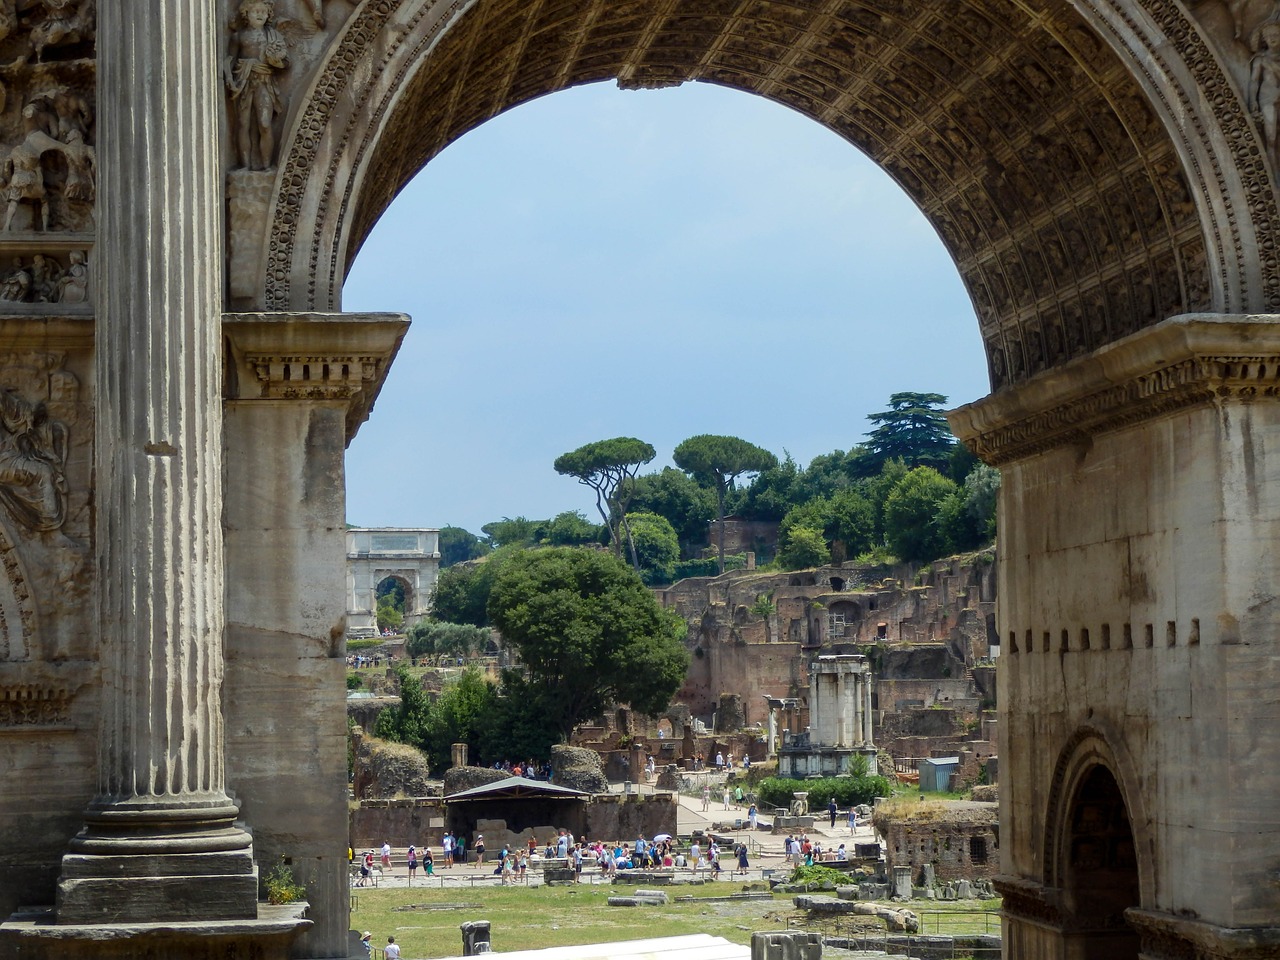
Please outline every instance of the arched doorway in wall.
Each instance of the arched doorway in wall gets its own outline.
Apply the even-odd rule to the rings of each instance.
[[[1140,944],[1138,935],[1125,921],[1124,910],[1140,906],[1139,870],[1134,836],[1126,803],[1115,778],[1107,767],[1097,763],[1080,777],[1063,822],[1057,883],[1062,892],[1062,921],[1066,960],[1137,960]]]
[[[375,571],[374,601],[373,608],[379,621],[379,627],[383,627],[384,608],[399,615],[399,623],[389,623],[397,632],[408,625],[408,619],[417,608],[417,602],[413,585],[407,577],[401,574]],[[396,620],[394,615],[387,619]]]

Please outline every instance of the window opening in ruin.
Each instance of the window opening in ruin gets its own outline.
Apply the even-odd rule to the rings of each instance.
[[[846,623],[845,613],[829,613],[828,618],[828,629],[830,637],[842,637],[845,635]]]
[[[845,588],[845,580],[834,576],[830,581],[831,589],[836,592],[842,592]]]
[[[972,864],[987,864],[988,855],[986,839],[982,837],[974,836],[969,838],[969,857]]]

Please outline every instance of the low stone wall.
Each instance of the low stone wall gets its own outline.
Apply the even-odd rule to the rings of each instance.
[[[349,814],[351,845],[355,850],[380,847],[384,840],[399,849],[411,843],[420,847],[424,845],[440,846],[443,837],[445,812],[443,801],[436,797],[364,801]]]

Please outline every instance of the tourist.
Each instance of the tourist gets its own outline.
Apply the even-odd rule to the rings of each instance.
[[[731,809],[730,800],[731,802],[731,793],[730,788],[726,785],[723,791],[723,809],[727,811]]]
[[[526,885],[528,884],[527,870],[528,860],[528,854],[523,851],[519,855],[517,867],[519,880]]]
[[[723,771],[724,765],[725,763],[723,754],[718,750],[715,759],[715,765],[718,771]]]
[[[360,869],[360,878],[356,885],[362,887],[367,885],[371,875],[372,857],[371,850],[366,856],[362,858]]]
[[[735,788],[734,792],[735,804],[741,805],[744,798],[744,793],[740,782]]]
[[[429,846],[423,849],[422,856],[422,863],[426,876],[430,877],[434,875],[434,863],[432,853]]]
[[[454,841],[454,858],[456,863],[465,866],[467,861],[466,858],[466,845],[465,838],[460,834],[455,836]]]
[[[446,832],[442,841],[443,853],[446,868],[452,868],[454,864],[454,838],[450,833]]]
[[[389,873],[391,868],[391,848],[388,842],[384,841],[381,850],[381,862],[384,873]]]
[[[361,938],[361,945],[365,952],[366,960],[371,960],[372,953],[371,938],[372,935],[370,931],[364,931]]]
[[[848,816],[848,822],[850,834],[853,835],[857,826],[857,818],[856,809],[851,805]]]
[[[505,849],[501,854],[500,865],[501,885],[505,886],[511,884],[514,878],[514,865],[511,857]]]
[[[710,784],[704,784],[702,795],[702,811],[709,811],[711,795]]]
[[[749,829],[753,831],[757,829],[758,811],[756,804],[753,802],[750,806],[748,812],[748,821]]]
[[[477,834],[474,846],[477,858],[477,866],[483,867],[485,848],[484,839],[482,834]]]
[[[581,844],[575,844],[573,851],[573,864],[575,879],[575,883],[580,883],[583,866],[583,860]]]
[[[845,844],[841,842],[836,852],[836,861],[843,861],[847,860],[847,853]]]
[[[828,809],[830,823],[829,825],[831,829],[834,829],[838,813],[838,807],[834,795],[829,801],[827,809]]]
[[[410,844],[407,851],[407,864],[410,883],[415,876],[418,866],[418,861],[416,847],[412,844]]]
[[[383,951],[384,960],[400,960],[401,956],[400,948],[395,942],[394,936],[389,936],[387,945]]]
[[[748,870],[748,851],[747,846],[743,843],[739,843],[736,848],[735,852],[737,856],[737,868],[734,872],[740,872],[745,876]]]

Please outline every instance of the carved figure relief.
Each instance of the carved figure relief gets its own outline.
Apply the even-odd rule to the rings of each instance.
[[[1250,74],[1246,97],[1249,109],[1261,115],[1265,147],[1274,164],[1280,164],[1280,142],[1277,138],[1277,116],[1280,111],[1280,9],[1251,32],[1248,43],[1254,54],[1250,63]]]
[[[229,90],[235,117],[234,128],[239,167],[265,171],[274,165],[275,155],[274,117],[284,111],[275,75],[288,64],[285,39],[274,23],[274,4],[269,0],[242,0],[234,25],[234,32],[225,68],[225,81]]]
[[[11,303],[55,303],[76,304],[87,303],[89,298],[89,270],[85,251],[74,250],[67,254],[67,265],[64,269],[59,262],[52,257],[37,253],[28,258],[15,257],[9,272],[0,279],[0,301]]]
[[[67,487],[65,471],[69,447],[69,431],[65,424],[51,417],[44,402],[30,403],[12,388],[6,387],[0,390],[0,502],[15,521],[32,531],[45,532],[60,529],[66,517],[66,499]]]

